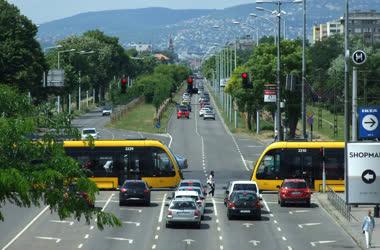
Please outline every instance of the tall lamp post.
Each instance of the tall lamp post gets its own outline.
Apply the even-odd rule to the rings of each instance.
[[[276,25],[276,23],[268,18],[260,16],[258,16],[258,15],[254,13],[250,13],[249,16],[255,18],[260,18],[265,20],[273,25],[274,28]],[[277,29],[273,28],[274,43],[276,46],[277,42],[277,35],[276,30]]]
[[[79,79],[78,96],[78,110],[81,111],[81,71],[79,71]],[[95,53],[96,52],[92,50],[90,51],[82,51],[84,50],[81,51],[77,53],[81,55],[86,55]]]
[[[237,21],[235,21],[234,24],[239,25],[241,25],[249,28],[255,31],[256,31],[256,44],[258,47],[259,43],[259,40],[258,31],[257,27],[255,27],[249,24],[245,23],[241,23]]]
[[[278,29],[277,53],[277,59],[276,80],[276,114],[276,121],[277,137],[277,141],[282,141],[283,139],[282,131],[281,126],[281,114],[280,97],[281,97],[280,93],[281,89],[280,80],[280,51],[281,29],[281,15],[286,13],[282,11],[281,10],[281,5],[285,3],[298,3],[295,1],[279,1],[281,0],[270,1],[256,0],[256,4],[269,3],[276,4],[277,6],[277,10],[271,11],[270,12],[277,17],[278,21],[277,27]],[[266,9],[260,7],[256,7],[256,9],[261,11],[265,11]]]
[[[57,64],[57,68],[60,69],[60,54],[64,53],[73,52],[77,50],[75,49],[67,49],[69,50],[58,51],[58,57]]]

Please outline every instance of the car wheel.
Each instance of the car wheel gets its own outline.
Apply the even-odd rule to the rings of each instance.
[[[171,226],[169,222],[166,222],[165,226],[167,227],[165,228],[170,228],[170,226]]]
[[[204,220],[204,215],[201,215],[201,220]]]
[[[119,202],[119,206],[124,206],[126,204],[124,202],[120,201]]]
[[[306,207],[311,207],[311,201],[309,199],[306,203]]]
[[[150,207],[151,203],[149,199],[148,201],[145,202],[145,205],[148,207]]]
[[[201,227],[201,221],[200,221],[196,224],[196,228],[200,229]]]
[[[231,220],[232,218],[232,216],[228,210],[227,212],[227,216],[228,220]]]
[[[262,216],[261,217],[261,212],[256,216],[256,220],[261,220]]]
[[[187,117],[187,119],[190,119],[190,117]]]
[[[280,206],[283,207],[285,206],[285,202],[284,201],[280,201]]]

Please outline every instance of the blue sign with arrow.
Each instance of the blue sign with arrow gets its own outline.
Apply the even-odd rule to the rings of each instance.
[[[380,128],[379,124],[380,118],[380,106],[376,106],[374,107],[363,107],[359,108],[359,137],[362,139],[367,139],[380,138]]]

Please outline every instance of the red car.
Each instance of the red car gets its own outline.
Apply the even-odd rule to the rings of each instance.
[[[189,115],[190,113],[187,107],[188,106],[184,106],[183,105],[179,106],[179,107],[177,111],[177,119],[179,119],[183,117],[187,118],[188,119],[189,119]]]
[[[310,207],[311,201],[311,196],[312,192],[308,187],[306,181],[303,179],[285,179],[282,184],[281,186],[276,186],[279,188],[278,197],[278,202],[282,208],[287,203],[295,203],[299,204],[300,203],[304,204],[309,207]]]

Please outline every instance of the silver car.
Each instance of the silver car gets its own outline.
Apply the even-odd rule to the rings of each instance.
[[[169,206],[166,217],[166,226],[167,228],[174,224],[181,223],[189,224],[193,224],[198,228],[202,227],[201,226],[201,212],[198,206],[194,200],[190,198],[180,198],[172,200]]]
[[[207,119],[211,119],[215,120],[215,112],[212,110],[206,110],[203,116],[204,121],[205,120]]]

